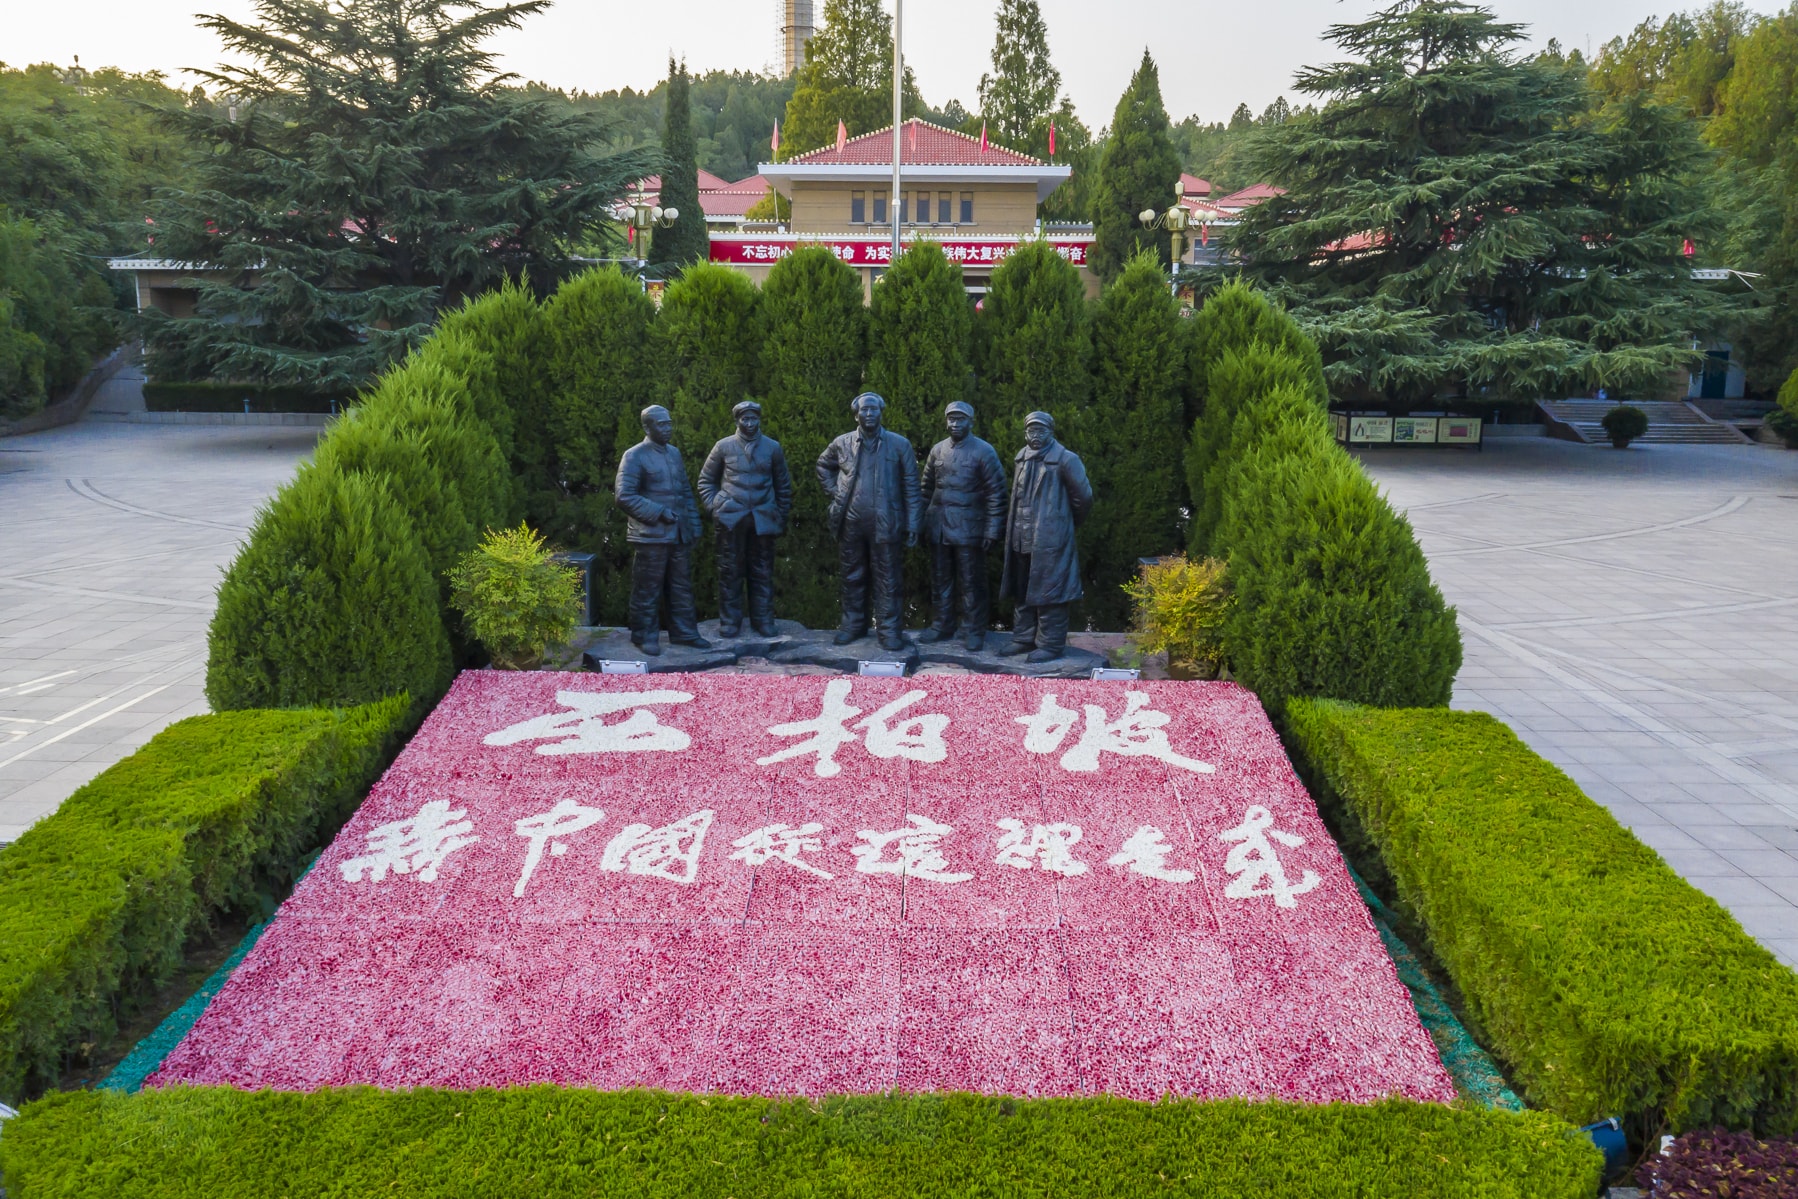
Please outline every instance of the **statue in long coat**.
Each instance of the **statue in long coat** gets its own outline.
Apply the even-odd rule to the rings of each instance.
[[[1076,531],[1091,509],[1093,493],[1080,457],[1055,440],[1053,418],[1040,410],[1026,417],[1026,445],[1015,457],[1006,534],[1006,549],[1001,592],[1015,601],[1013,640],[1002,652],[1006,656],[1028,653],[1030,662],[1050,662],[1065,652],[1070,605],[1082,597]]]

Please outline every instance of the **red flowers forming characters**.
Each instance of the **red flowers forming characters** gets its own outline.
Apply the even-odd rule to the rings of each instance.
[[[303,1089],[342,1084],[467,1087],[535,1082],[755,1094],[959,1090],[1027,1095],[1240,1096],[1366,1101],[1391,1094],[1447,1102],[1454,1091],[1332,842],[1253,695],[1226,683],[1096,683],[981,676],[902,679],[466,672],[153,1081]]]

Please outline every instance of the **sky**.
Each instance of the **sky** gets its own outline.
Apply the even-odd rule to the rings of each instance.
[[[1297,68],[1333,57],[1320,35],[1331,23],[1361,21],[1375,7],[1366,0],[1255,0],[1251,3],[1172,4],[1138,0],[1040,0],[1053,58],[1079,114],[1094,129],[1106,124],[1146,45],[1159,63],[1166,108],[1175,121],[1194,113],[1207,120],[1225,120],[1241,101],[1256,111],[1286,93]],[[690,69],[767,69],[776,58],[777,0],[659,0],[646,8],[587,0],[560,0],[547,12],[494,40],[506,70],[560,87],[592,91],[650,87],[665,74],[668,55],[684,56]],[[0,61],[15,66],[45,61],[170,72],[217,63],[222,50],[215,36],[193,24],[196,10],[246,19],[252,11],[250,0],[21,0],[11,5],[0,35]],[[989,68],[996,0],[903,0],[906,56],[926,100],[939,107],[953,97],[974,110],[979,76]],[[1673,10],[1649,0],[1495,0],[1499,17],[1529,25],[1532,45],[1557,37],[1567,48],[1593,49],[1647,17]],[[1749,0],[1749,7],[1765,13],[1783,6],[1773,0]],[[1697,8],[1701,0],[1685,0],[1676,7]]]

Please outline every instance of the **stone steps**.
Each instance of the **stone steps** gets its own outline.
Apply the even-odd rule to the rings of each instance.
[[[1636,402],[1632,404],[1649,417],[1649,430],[1634,441],[1646,444],[1749,444],[1750,439],[1731,424],[1712,420],[1689,404],[1681,402]],[[1594,444],[1608,444],[1609,438],[1602,425],[1602,417],[1616,405],[1610,401],[1575,399],[1537,402],[1552,433],[1567,439]]]

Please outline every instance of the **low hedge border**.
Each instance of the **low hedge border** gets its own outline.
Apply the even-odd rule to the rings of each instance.
[[[179,963],[190,933],[217,914],[265,907],[290,882],[308,852],[347,818],[371,781],[388,762],[407,720],[409,700],[401,696],[352,710],[238,711],[181,720],[83,787],[0,854],[0,1102],[13,1102],[53,1082],[73,1050],[114,1034],[120,1009],[167,979]]]
[[[1351,824],[1344,842],[1367,838],[1377,851],[1398,896],[1463,997],[1470,1023],[1507,1066],[1528,1100],[1578,1124],[1610,1114],[1628,1118],[1637,1137],[1714,1123],[1788,1136],[1798,1125],[1798,978],[1748,935],[1719,904],[1690,885],[1564,775],[1488,714],[1435,709],[1380,710],[1321,700],[1291,702],[1284,718],[1289,741],[1319,800]]]
[[[1147,1104],[1110,1098],[1021,1100],[965,1095],[847,1097],[810,1101],[532,1087],[501,1090],[385,1092],[365,1087],[300,1093],[176,1087],[138,1093],[67,1092],[33,1103],[0,1134],[0,1171],[13,1199],[106,1195],[114,1199],[210,1195],[404,1195],[412,1199],[503,1195],[510,1197],[883,1196],[1277,1195],[1285,1199],[1367,1196],[1587,1199],[1597,1191],[1601,1159],[1588,1140],[1546,1113],[1505,1113],[1392,1100],[1373,1105],[1184,1100]]]

